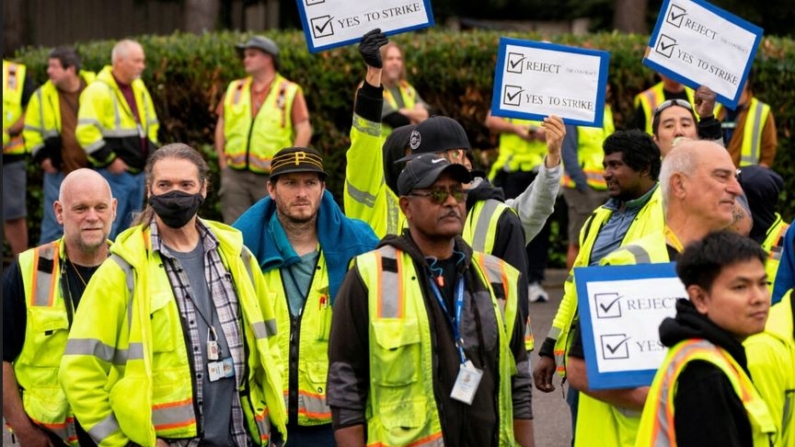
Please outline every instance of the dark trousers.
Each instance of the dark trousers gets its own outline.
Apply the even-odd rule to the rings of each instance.
[[[299,426],[296,424],[288,424],[287,431],[289,436],[286,447],[336,447],[336,443],[334,437],[334,431],[330,423],[325,425],[313,426]]]

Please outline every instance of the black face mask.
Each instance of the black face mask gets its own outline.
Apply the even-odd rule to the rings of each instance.
[[[177,190],[173,190],[163,194],[150,196],[148,202],[155,212],[168,227],[176,229],[181,228],[187,224],[193,216],[195,216],[204,199],[200,193],[192,194]]]

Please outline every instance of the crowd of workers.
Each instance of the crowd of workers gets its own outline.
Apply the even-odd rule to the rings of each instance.
[[[708,87],[691,90],[667,78],[638,96],[631,130],[616,130],[609,105],[601,128],[566,126],[558,116],[531,122],[488,115],[485,125],[499,137],[498,157],[487,174],[476,171],[466,131],[455,119],[436,115],[406,78],[401,50],[376,29],[364,35],[358,47],[367,71],[356,93],[345,177],[343,211],[328,191],[322,154],[308,146],[313,133],[303,88],[279,74],[279,47],[268,38],[255,36],[238,46],[247,77],[232,81],[218,107],[215,140],[221,172],[220,198],[224,224],[197,216],[208,191],[209,166],[195,149],[179,142],[158,147],[158,118],[150,95],[140,76],[145,66],[144,48],[133,40],[117,42],[109,65],[96,75],[82,70],[76,51],[62,47],[49,54],[47,83],[36,90],[25,66],[4,60],[3,230],[17,258],[3,274],[3,414],[22,447],[71,445],[212,446],[535,446],[531,384],[542,392],[553,392],[555,371],[567,380],[574,446],[795,446],[795,339],[791,293],[795,274],[795,236],[775,210],[783,179],[771,169],[777,144],[771,108],[754,97],[747,82],[737,110],[721,107]],[[670,349],[651,386],[605,390],[589,388],[573,267],[674,262],[687,294],[660,328],[660,342]],[[540,362],[531,367],[533,302],[549,299],[542,285],[549,247],[549,218],[561,193],[569,213],[567,266],[571,271],[551,331],[539,346]],[[44,171],[44,215],[40,245],[28,250],[24,191],[26,154]]]

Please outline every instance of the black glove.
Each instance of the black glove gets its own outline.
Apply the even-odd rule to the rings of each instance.
[[[359,45],[359,51],[367,65],[377,68],[382,68],[383,64],[381,58],[380,47],[388,43],[388,38],[381,32],[380,28],[377,28],[364,35]]]

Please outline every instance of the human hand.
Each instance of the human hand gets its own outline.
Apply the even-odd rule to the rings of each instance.
[[[702,85],[697,88],[694,95],[694,104],[696,108],[696,111],[700,119],[709,118],[714,115],[714,110],[717,97],[716,93],[712,91],[709,87]]]
[[[124,173],[127,170],[128,166],[122,159],[117,157],[107,168],[110,173],[117,175]]]
[[[562,119],[560,117],[553,115],[544,118],[542,126],[545,131],[546,141],[548,151],[547,158],[547,167],[557,166],[560,162],[562,143],[566,133],[566,129]]]
[[[49,174],[53,174],[57,173],[57,169],[53,166],[52,161],[50,158],[46,158],[41,162],[41,166],[44,172]]]
[[[54,447],[54,446],[49,436],[40,428],[34,424],[31,423],[30,427],[26,429],[13,431],[15,435],[19,440],[19,445],[27,447]]]
[[[359,51],[363,59],[368,66],[381,69],[383,65],[381,57],[380,47],[388,43],[388,38],[381,31],[379,27],[365,34],[359,44]]]
[[[552,381],[556,368],[556,363],[553,357],[541,356],[533,372],[533,377],[536,388],[541,391],[547,393],[554,391],[555,387]]]

